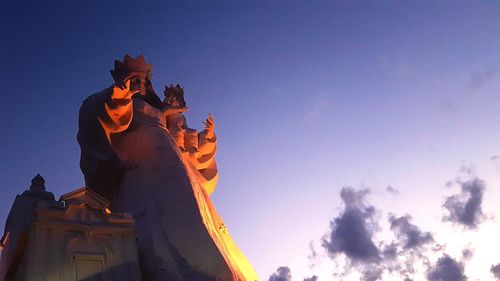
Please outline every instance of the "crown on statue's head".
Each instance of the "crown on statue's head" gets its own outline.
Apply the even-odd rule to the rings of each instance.
[[[165,97],[166,97],[172,94],[177,94],[184,95],[184,89],[178,84],[175,85],[175,86],[172,84],[170,84],[170,86],[165,85],[164,93]]]
[[[152,75],[152,64],[148,64],[146,63],[143,55],[140,55],[135,58],[133,58],[128,54],[124,56],[123,61],[115,60],[114,65],[114,69],[110,71],[113,78],[117,83],[121,83],[125,82],[124,80],[129,78],[133,76],[138,76],[144,79],[150,80]]]
[[[165,100],[169,105],[173,100],[177,100],[179,102],[180,106],[186,106],[186,103],[184,97],[184,90],[179,84],[175,85],[175,87],[172,83],[170,86],[165,85],[165,86],[164,92]]]

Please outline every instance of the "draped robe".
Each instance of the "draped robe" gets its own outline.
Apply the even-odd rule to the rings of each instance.
[[[133,213],[136,223],[136,233],[141,270],[144,281],[178,281],[191,280],[195,281],[214,280],[229,281],[233,280],[252,281],[259,279],[248,261],[233,241],[209,197],[214,188],[217,175],[215,163],[215,140],[204,138],[200,132],[200,144],[203,143],[204,157],[191,161],[182,156],[166,127],[164,113],[140,98],[114,98],[112,87],[86,99],[80,110],[78,140],[81,147],[81,168],[85,176],[86,184],[111,200],[112,211]]]

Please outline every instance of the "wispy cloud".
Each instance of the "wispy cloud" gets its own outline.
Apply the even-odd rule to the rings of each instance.
[[[498,155],[494,155],[489,158],[489,159],[493,164],[495,166],[496,170],[500,171],[500,157]]]
[[[309,268],[313,268],[313,267],[317,266],[317,265],[319,261],[319,257],[316,248],[314,244],[314,240],[311,240],[309,244],[310,253],[307,257],[307,258],[309,262]]]
[[[500,68],[497,66],[494,66],[490,67],[486,67],[480,71],[472,74],[469,81],[468,86],[469,90],[477,90],[481,88],[491,81],[495,79],[500,76]]]
[[[386,191],[392,194],[397,195],[399,194],[399,190],[390,185],[389,184],[386,188]]]

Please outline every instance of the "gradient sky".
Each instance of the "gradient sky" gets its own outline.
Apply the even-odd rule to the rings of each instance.
[[[76,139],[78,110],[82,100],[113,83],[109,72],[115,59],[122,59],[124,54],[143,55],[153,66],[153,84],[160,94],[164,84],[179,83],[184,86],[190,111],[186,114],[190,127],[202,128],[201,122],[211,111],[216,121],[220,178],[213,200],[238,244],[264,281],[280,266],[289,266],[296,281],[315,274],[322,280],[333,280],[332,274],[342,269],[342,262],[329,257],[321,244],[321,238],[330,231],[330,221],[341,214],[343,206],[339,194],[342,186],[372,190],[365,199],[376,208],[381,230],[376,235],[387,242],[392,236],[387,230],[387,214],[410,214],[418,227],[433,234],[437,244],[447,244],[444,252],[428,256],[433,264],[445,252],[458,261],[463,248],[474,248],[474,257],[464,262],[466,275],[472,280],[494,280],[489,267],[500,262],[500,229],[498,204],[500,195],[500,125],[500,4],[494,1],[385,1],[379,3],[364,1],[83,1],[22,1],[2,0],[0,6],[0,84],[2,88],[0,155],[0,220],[4,222],[15,196],[27,188],[36,172],[45,176],[47,188],[58,196],[84,185],[79,166],[79,149]],[[482,207],[486,219],[474,231],[441,220],[446,213],[442,206],[447,196],[459,193],[460,187],[445,184],[458,178],[481,178],[486,185]],[[311,244],[318,253],[319,264],[310,267]],[[398,190],[399,194],[386,192],[389,185]],[[418,280],[427,273],[424,269],[414,276]],[[464,174],[462,167],[471,167],[472,172]]]

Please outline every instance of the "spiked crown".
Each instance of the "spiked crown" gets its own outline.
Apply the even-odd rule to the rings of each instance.
[[[178,101],[180,106],[182,107],[186,106],[186,103],[184,97],[184,90],[179,84],[175,85],[175,87],[172,83],[170,86],[165,86],[164,92],[165,100],[169,105],[173,100],[177,100]]]
[[[142,78],[142,79],[146,79],[150,80],[152,75],[152,64],[148,64],[146,63],[143,55],[139,55],[138,57],[134,58],[127,54],[124,57],[123,61],[115,60],[114,65],[114,69],[110,71],[113,78],[116,83],[124,83],[126,79],[132,76],[138,76]]]

